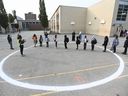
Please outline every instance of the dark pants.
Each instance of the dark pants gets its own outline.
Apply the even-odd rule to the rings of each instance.
[[[11,49],[13,49],[12,42],[9,42],[10,48]]]
[[[107,45],[104,45],[104,52],[106,52]]]
[[[55,43],[55,47],[57,48],[57,40]]]
[[[40,42],[40,47],[42,47],[42,41],[38,41]]]
[[[113,46],[113,53],[117,52],[116,51],[116,46]]]
[[[122,53],[127,54],[127,49],[128,47],[124,47],[124,52]]]
[[[21,55],[23,55],[23,51],[24,45],[20,45],[20,51]]]
[[[93,52],[95,44],[91,44],[91,49]]]
[[[72,39],[72,41],[75,41],[75,36],[73,34]]]
[[[46,42],[46,47],[49,47],[49,42]]]
[[[65,49],[67,49],[67,42],[64,42]]]
[[[76,47],[77,51],[79,47],[79,44],[75,44],[77,45],[77,49]]]
[[[84,50],[86,50],[87,43],[84,43]]]

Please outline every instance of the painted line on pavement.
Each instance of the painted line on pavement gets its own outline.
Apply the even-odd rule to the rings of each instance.
[[[30,95],[33,96],[45,96],[57,93],[58,93],[60,92],[52,91],[51,92],[47,92],[36,94]],[[127,75],[123,75],[118,77],[117,79],[120,79],[128,77],[128,73]]]
[[[20,81],[24,80],[28,80],[42,78],[49,77],[58,76],[70,74],[78,73],[83,72],[96,70],[101,69],[112,67],[117,65],[115,64],[106,65],[108,64],[104,65],[106,66],[101,66],[88,68],[79,70],[71,71],[67,72],[63,72],[55,73],[44,75],[38,76],[28,77],[16,79],[17,80],[22,80]],[[8,83],[5,81],[0,81],[0,83]]]
[[[46,96],[51,94],[60,93],[56,91],[49,91],[51,92],[46,92],[38,94],[30,95],[33,96]]]
[[[72,91],[86,89],[94,87],[105,84],[119,77],[122,73],[124,69],[124,62],[122,58],[118,55],[114,53],[111,52],[113,51],[107,50],[114,55],[119,61],[119,66],[116,72],[109,76],[103,79],[99,80],[84,84],[79,85],[63,86],[54,86],[40,85],[36,85],[28,83],[21,82],[13,79],[6,75],[3,70],[3,66],[5,61],[12,56],[18,52],[20,51],[16,51],[10,54],[6,57],[0,62],[0,74],[1,78],[5,80],[7,82],[13,85],[25,88],[37,90],[41,90],[52,91]],[[29,48],[25,48],[28,49],[32,47],[27,47]]]
[[[48,77],[57,76],[65,75],[70,74],[78,73],[87,71],[91,71],[100,69],[112,67],[117,65],[115,64],[108,64],[110,65],[106,64],[105,66],[100,66],[88,68],[84,69],[78,70],[67,72],[51,73],[53,74],[42,75],[38,76],[28,77],[16,79],[17,80],[22,80],[20,81],[24,80],[28,80],[35,79]],[[0,81],[0,83],[8,83],[5,81]],[[128,62],[124,62],[126,65]]]
[[[122,75],[117,78],[118,79],[120,79],[128,77],[128,73],[127,75]]]

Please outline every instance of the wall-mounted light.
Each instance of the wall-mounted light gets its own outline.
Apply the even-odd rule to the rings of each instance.
[[[75,25],[75,22],[73,21],[72,20],[70,24],[72,25]]]
[[[74,25],[76,24],[75,21],[71,21],[70,23],[72,26],[72,30],[74,33],[75,29]]]
[[[90,25],[93,23],[90,21],[87,23]]]
[[[101,24],[105,24],[106,23],[104,19],[103,18],[100,22]]]

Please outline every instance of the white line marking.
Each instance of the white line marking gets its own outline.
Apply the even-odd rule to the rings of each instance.
[[[18,52],[20,52],[18,51],[20,50],[16,51],[10,54],[6,57],[0,62],[0,77],[6,81],[7,82],[13,85],[25,88],[37,90],[41,90],[52,91],[70,91],[79,90],[86,89],[94,87],[101,85],[102,85],[111,81],[119,77],[122,73],[124,69],[124,62],[121,57],[114,53],[112,54],[115,56],[119,59],[120,63],[119,61],[119,67],[117,71],[111,75],[103,79],[99,80],[84,84],[79,85],[65,86],[52,86],[40,85],[36,85],[28,83],[21,82],[13,79],[6,75],[3,70],[3,66],[5,61],[12,56]],[[24,49],[28,49],[32,47],[33,46],[26,48]],[[108,51],[112,53],[109,49]]]

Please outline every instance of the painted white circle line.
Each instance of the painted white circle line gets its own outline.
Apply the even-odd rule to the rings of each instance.
[[[18,51],[20,50],[16,51],[10,54],[6,57],[0,62],[0,77],[6,81],[7,82],[13,85],[25,88],[36,90],[40,90],[53,91],[72,91],[86,89],[94,87],[105,84],[119,77],[122,73],[124,69],[124,62],[122,58],[118,55],[114,53],[112,54],[117,57],[119,61],[119,66],[115,73],[114,73],[111,75],[103,79],[99,80],[84,84],[79,85],[65,86],[54,86],[40,85],[36,85],[28,83],[21,82],[13,79],[9,77],[9,76],[4,73],[3,68],[4,62],[9,58],[18,52],[20,52]],[[28,49],[32,47],[32,46],[30,47],[24,49]],[[112,53],[109,49],[108,51],[111,53]]]

